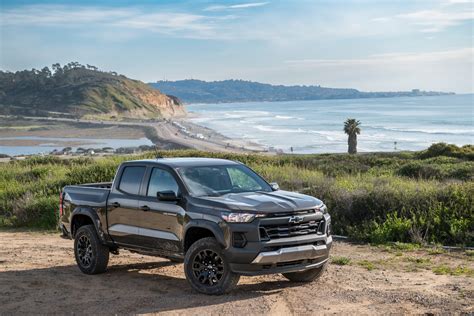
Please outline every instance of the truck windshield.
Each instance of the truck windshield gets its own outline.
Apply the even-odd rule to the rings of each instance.
[[[218,196],[230,193],[236,193],[262,191],[268,192],[272,191],[271,187],[260,177],[247,167],[242,165],[221,165],[217,166],[209,166],[187,167],[179,168],[178,171],[192,196]]]

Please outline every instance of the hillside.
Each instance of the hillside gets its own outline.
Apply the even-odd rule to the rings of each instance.
[[[40,70],[24,70],[13,73],[0,71],[0,114],[7,114],[41,116],[51,116],[58,115],[78,117],[92,116],[103,118],[155,118],[177,116],[186,114],[184,108],[176,97],[166,95],[144,83],[112,72],[104,72],[91,65],[84,66],[77,63],[70,63],[62,67],[58,64],[54,64],[51,71],[47,66]]]
[[[184,103],[209,103],[232,102],[265,101],[282,101],[305,100],[336,99],[375,98],[405,96],[420,96],[449,94],[440,92],[428,92],[415,89],[411,91],[391,92],[364,92],[354,89],[330,88],[318,86],[293,86],[273,85],[241,80],[229,80],[209,82],[198,80],[181,80],[177,81],[159,81],[149,84],[165,93],[174,95],[181,99]]]

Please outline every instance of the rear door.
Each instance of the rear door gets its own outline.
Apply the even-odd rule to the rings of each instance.
[[[152,167],[149,173],[149,181],[147,181],[145,190],[143,190],[144,195],[139,203],[139,207],[143,210],[142,221],[139,229],[139,233],[146,246],[151,249],[168,251],[174,253],[180,251],[180,240],[178,236],[182,236],[183,223],[185,212],[179,201],[159,201],[157,197],[157,192],[168,191],[173,191],[177,196],[181,196],[181,190],[174,172],[171,170],[160,167]]]
[[[140,193],[143,185],[146,169],[146,165],[125,165],[119,170],[118,177],[114,183],[107,204],[107,214],[108,230],[109,234],[116,243],[134,247],[143,247],[143,241],[139,233],[139,227],[141,223],[140,217],[143,212],[139,209]]]

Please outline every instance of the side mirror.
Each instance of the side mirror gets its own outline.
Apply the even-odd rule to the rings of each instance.
[[[280,189],[279,185],[277,184],[279,183],[273,182],[271,184],[270,182],[271,189],[274,191],[276,191]]]
[[[157,192],[157,196],[158,200],[163,201],[178,201],[179,199],[179,197],[174,193],[176,192],[169,190],[171,191],[165,191]]]

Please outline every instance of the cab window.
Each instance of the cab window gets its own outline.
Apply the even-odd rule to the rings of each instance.
[[[124,167],[118,188],[123,192],[130,194],[138,195],[140,187],[146,168],[143,166],[132,166],[128,167]]]
[[[151,196],[156,197],[158,192],[169,191],[173,191],[177,196],[179,191],[179,187],[175,179],[171,173],[165,170],[158,168],[153,168],[150,179],[147,192],[147,196]]]

